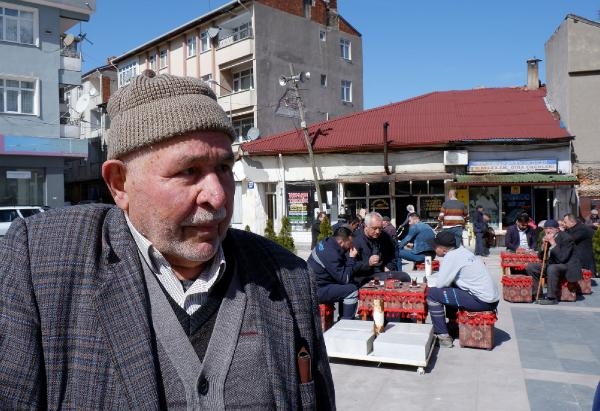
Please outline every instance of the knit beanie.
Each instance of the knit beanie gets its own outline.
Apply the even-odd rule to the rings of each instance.
[[[180,135],[196,131],[220,131],[228,135],[233,143],[236,138],[236,134],[227,115],[217,103],[215,94],[205,82],[191,77],[179,77],[167,74],[157,75],[151,70],[146,70],[133,79],[130,84],[117,90],[110,98],[107,108],[111,123],[108,139],[107,159],[115,159],[146,146],[161,142]]]

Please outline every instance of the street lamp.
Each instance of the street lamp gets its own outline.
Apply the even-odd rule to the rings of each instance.
[[[230,89],[221,85],[220,83],[213,79],[210,79],[205,82],[208,83],[213,84],[219,86],[219,87],[227,92],[229,92],[229,97],[228,95],[229,101],[229,118],[232,125],[233,125],[232,112],[232,97],[233,91]]]
[[[308,152],[311,165],[319,209],[320,211],[323,204],[319,182],[315,163],[313,150],[309,138],[309,134],[305,118],[304,105],[299,93],[299,83],[302,83],[311,78],[309,72],[301,72],[297,74],[294,74],[293,66],[290,62],[290,76],[283,75],[279,77],[279,82],[280,86],[285,87],[289,84],[291,84],[295,91],[300,119],[300,125],[302,129],[305,142]]]

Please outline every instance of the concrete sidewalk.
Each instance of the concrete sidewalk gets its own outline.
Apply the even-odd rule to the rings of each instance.
[[[523,304],[500,301],[495,333],[495,347],[491,351],[461,347],[456,340],[454,349],[435,348],[424,375],[418,375],[415,367],[331,359],[331,366],[335,384],[337,405],[339,410],[491,410],[506,411],[533,410],[538,411],[591,410],[594,393],[600,377],[600,289],[593,280],[593,294],[581,297],[575,302],[563,302],[554,306],[540,306],[536,304]],[[499,254],[504,248],[497,247],[484,260],[490,272],[501,288],[500,280],[501,274]],[[308,251],[301,248],[297,254],[307,259]]]

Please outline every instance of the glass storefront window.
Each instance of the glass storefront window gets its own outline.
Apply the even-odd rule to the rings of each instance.
[[[44,180],[45,178],[43,169],[6,168],[0,167],[0,205],[44,205]]]
[[[350,197],[365,197],[366,195],[366,184],[362,183],[348,183],[344,185],[345,195],[345,197],[349,198]]]
[[[385,182],[387,183],[370,183],[369,186],[369,195],[372,196],[385,196],[389,195],[389,183]]]
[[[493,187],[469,187],[469,214],[472,214],[478,204],[484,207],[484,212],[490,214],[491,218],[490,224],[495,227],[498,227],[499,219],[499,202],[500,194],[498,185]]]
[[[516,219],[519,214],[525,212],[531,216],[534,216],[532,212],[532,188],[528,186],[502,186],[502,205],[503,217],[502,219],[504,227],[514,224]]]
[[[430,180],[429,183],[429,194],[444,194],[445,192],[444,180]]]
[[[428,194],[427,180],[423,181],[412,181],[412,194],[415,195],[424,194]]]

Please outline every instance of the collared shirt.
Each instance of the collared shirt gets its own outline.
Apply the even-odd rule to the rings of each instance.
[[[519,236],[519,243],[520,241],[519,247],[527,250],[528,248],[529,250],[529,245],[526,231],[518,230]]]
[[[217,252],[211,262],[200,274],[196,280],[179,280],[166,259],[152,244],[149,240],[142,235],[132,224],[127,215],[125,215],[130,230],[137,245],[138,249],[146,262],[167,292],[174,301],[190,315],[191,315],[201,307],[208,295],[208,292],[225,270],[226,264],[222,247],[220,244]]]

